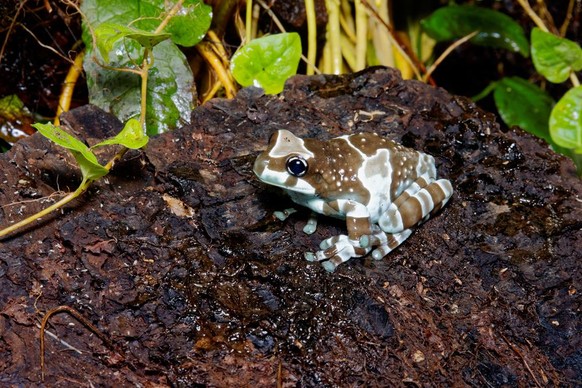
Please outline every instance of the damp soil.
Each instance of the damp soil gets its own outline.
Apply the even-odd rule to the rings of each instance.
[[[0,242],[0,385],[20,386],[234,386],[330,387],[335,386],[576,386],[582,383],[582,357],[580,309],[582,226],[582,186],[569,160],[552,152],[546,144],[519,129],[502,130],[493,117],[465,99],[415,81],[403,81],[395,70],[376,68],[345,76],[292,77],[282,95],[268,96],[255,88],[243,89],[234,100],[215,99],[193,110],[191,125],[153,139],[144,151],[130,151],[109,176],[94,185],[79,201],[22,232]],[[315,249],[320,240],[346,230],[340,221],[320,217],[318,231],[310,237],[301,232],[309,213],[303,209],[281,222],[272,213],[293,205],[280,190],[261,184],[252,173],[252,162],[275,130],[284,128],[304,137],[328,138],[357,131],[375,132],[435,156],[439,174],[453,181],[454,197],[440,213],[417,229],[405,243],[383,260],[352,259],[332,273],[303,259],[303,252]],[[57,200],[55,192],[75,189],[80,177],[70,156],[36,134],[0,157],[0,223],[6,225]],[[94,107],[85,105],[66,114],[62,121],[90,144],[121,129],[119,121]],[[51,318],[47,329],[45,379],[42,384],[39,357],[39,325],[44,313],[58,306],[73,307],[111,341],[110,347],[71,315],[62,312]]]

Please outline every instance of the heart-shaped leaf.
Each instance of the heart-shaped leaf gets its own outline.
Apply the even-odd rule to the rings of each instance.
[[[578,71],[582,69],[582,48],[576,43],[570,40],[559,37],[535,27],[532,29],[531,38],[532,48],[531,46],[532,59],[536,70],[552,83],[560,83],[566,81],[572,71]]]
[[[106,140],[94,145],[93,148],[102,146],[107,145],[121,145],[131,149],[138,149],[144,147],[148,143],[149,139],[145,134],[139,121],[135,119],[130,119],[125,125],[121,132],[114,137]]]
[[[265,93],[270,94],[275,94],[282,91],[286,80],[296,73],[301,55],[301,43],[300,36],[296,33],[283,33],[263,37],[255,39],[237,50],[232,58],[230,68],[233,75],[237,82],[243,86],[249,86],[253,85],[264,89]]]

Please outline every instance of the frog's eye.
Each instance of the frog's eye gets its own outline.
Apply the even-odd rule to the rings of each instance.
[[[300,156],[292,156],[286,161],[286,166],[288,173],[294,176],[298,177],[302,177],[307,173],[308,169],[308,164],[306,160]]]

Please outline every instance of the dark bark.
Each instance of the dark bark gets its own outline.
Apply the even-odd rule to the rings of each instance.
[[[63,314],[51,318],[50,331],[84,353],[79,355],[47,336],[47,386],[90,382],[96,386],[124,384],[191,386],[196,383],[212,386],[274,386],[279,378],[285,386],[449,386],[454,385],[493,386],[575,385],[580,383],[580,249],[582,245],[582,186],[570,161],[552,152],[545,143],[518,129],[502,131],[492,115],[482,111],[468,100],[415,81],[402,81],[395,70],[372,69],[355,75],[294,77],[280,96],[266,96],[256,89],[245,89],[233,100],[214,100],[194,110],[191,125],[152,140],[145,151],[128,153],[112,174],[94,185],[79,202],[0,244],[0,383],[28,385],[40,383],[37,324],[45,311],[63,304],[79,310],[116,344],[113,351],[72,318]],[[252,163],[272,132],[281,128],[292,130],[297,136],[327,138],[355,131],[373,131],[435,156],[439,175],[452,180],[455,191],[452,201],[384,260],[352,259],[332,274],[303,259],[302,252],[315,249],[321,239],[346,230],[341,221],[321,218],[317,233],[308,237],[301,230],[309,212],[302,210],[281,223],[271,213],[292,205],[280,190],[260,184],[252,173]],[[79,179],[71,157],[37,134],[0,157],[2,225],[45,207],[54,190],[73,190]],[[91,106],[66,113],[65,122],[86,138],[99,138],[120,128],[120,123]]]

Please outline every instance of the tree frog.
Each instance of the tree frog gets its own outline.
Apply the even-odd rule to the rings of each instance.
[[[320,251],[304,253],[308,261],[320,261],[327,271],[333,272],[338,265],[352,258],[366,256],[373,248],[372,257],[379,261],[410,236],[414,227],[425,221],[447,203],[454,191],[449,180],[436,178],[435,158],[427,154],[410,149],[374,133],[362,133],[342,136],[325,141],[310,138],[302,139],[286,130],[279,130],[271,136],[267,149],[258,156],[254,164],[254,172],[261,181],[284,189],[295,203],[305,206],[317,213],[346,220],[348,234],[330,237],[320,242]],[[314,233],[316,225],[312,220],[303,231]]]

